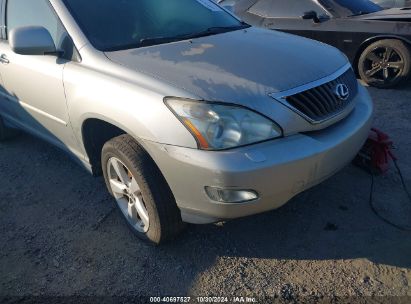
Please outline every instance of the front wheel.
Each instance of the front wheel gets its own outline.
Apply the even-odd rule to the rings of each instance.
[[[154,244],[159,244],[174,237],[181,231],[184,226],[181,219],[181,215],[171,191],[168,185],[157,166],[147,153],[143,150],[131,136],[127,135],[122,135],[107,142],[104,146],[102,152],[102,167],[106,184],[109,191],[115,199],[118,207],[131,230],[140,238]]]
[[[364,82],[371,86],[382,88],[391,88],[399,84],[408,78],[411,67],[411,58],[410,49],[406,44],[399,40],[389,39],[385,39],[373,43],[364,50],[359,59],[358,68],[359,75]]]

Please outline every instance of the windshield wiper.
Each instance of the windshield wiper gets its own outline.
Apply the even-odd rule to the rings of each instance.
[[[222,26],[210,27],[203,31],[196,33],[190,34],[193,35],[189,38],[194,38],[212,35],[216,34],[221,33],[238,30],[248,28],[251,26],[243,22],[239,25],[231,26]]]
[[[210,27],[203,31],[181,35],[169,37],[152,37],[142,38],[139,45],[140,47],[161,44],[188,39],[196,38],[201,37],[212,35],[220,33],[242,29],[250,27],[251,26],[245,23],[241,23],[241,25],[231,26],[222,26]]]
[[[162,44],[177,41],[189,38],[182,36],[175,36],[173,37],[151,37],[143,38],[140,40],[139,47],[148,46],[159,44]]]
[[[108,52],[122,50],[155,45],[162,44],[189,39],[207,36],[232,31],[248,28],[251,26],[245,22],[241,22],[241,24],[232,26],[222,26],[210,27],[203,31],[174,36],[166,37],[148,37],[140,39],[140,41],[131,43],[130,44],[114,46],[110,48],[105,49],[105,52]]]

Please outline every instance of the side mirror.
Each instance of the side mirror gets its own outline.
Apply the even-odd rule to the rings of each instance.
[[[302,19],[307,20],[313,20],[314,23],[320,23],[320,20],[316,12],[314,11],[308,11],[310,12],[305,12],[303,16],[302,15]]]
[[[56,48],[53,40],[49,32],[44,27],[36,26],[30,26],[28,27],[21,27],[12,29],[9,34],[9,43],[13,51],[18,54],[23,55],[38,55],[57,54]]]

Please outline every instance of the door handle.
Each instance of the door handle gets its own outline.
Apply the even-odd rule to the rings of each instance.
[[[2,54],[0,57],[0,62],[4,64],[9,64],[10,62],[5,54]]]

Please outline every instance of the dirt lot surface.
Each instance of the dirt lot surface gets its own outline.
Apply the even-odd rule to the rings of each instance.
[[[115,207],[115,202],[107,195],[101,178],[93,178],[63,153],[30,136],[23,135],[0,146],[0,297],[9,297],[8,302],[16,301],[15,296],[33,295],[58,296],[167,296],[249,296],[275,298],[282,300],[314,302],[339,297],[350,299],[360,296],[391,296],[396,298],[378,297],[381,301],[403,300],[411,303],[411,233],[399,230],[384,223],[372,213],[368,201],[370,189],[370,175],[351,165],[324,183],[300,195],[279,210],[260,215],[216,225],[190,226],[182,236],[171,244],[156,248],[141,243],[129,231]],[[377,106],[375,125],[392,135],[397,147],[396,153],[407,184],[411,187],[411,84],[396,90],[369,89]],[[411,225],[411,208],[401,187],[399,177],[392,168],[387,176],[376,178],[375,205],[382,215],[399,224]]]

